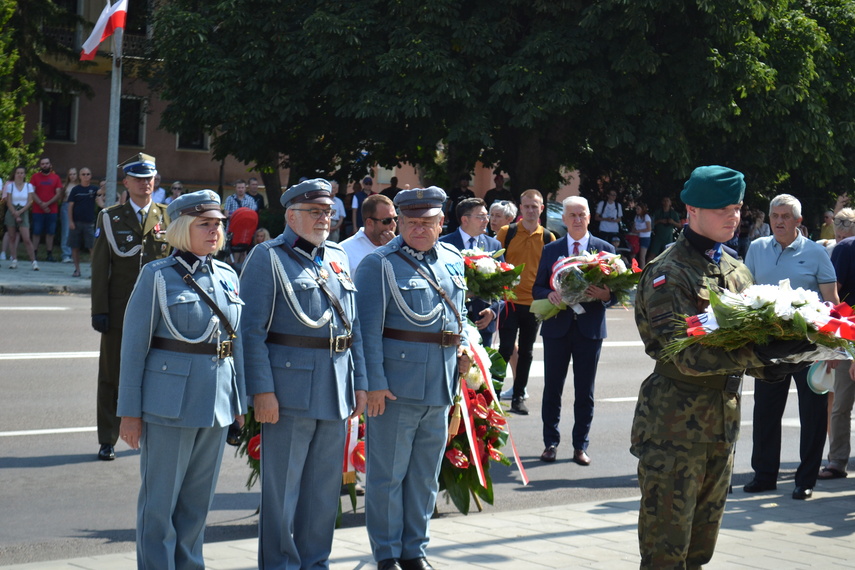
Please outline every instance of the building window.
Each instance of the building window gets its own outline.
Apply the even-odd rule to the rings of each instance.
[[[144,146],[145,106],[145,100],[140,98],[128,97],[122,97],[120,105],[119,144],[126,146]]]
[[[210,150],[209,137],[202,128],[197,131],[185,133],[180,133],[177,137],[177,148],[180,150],[201,150],[205,151]]]
[[[48,93],[48,99],[41,103],[41,124],[47,140],[74,142],[76,133],[77,96],[64,96],[59,93]]]

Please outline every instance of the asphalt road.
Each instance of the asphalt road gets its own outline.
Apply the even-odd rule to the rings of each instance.
[[[138,454],[119,443],[116,462],[96,461],[95,402],[99,335],[89,327],[89,300],[87,296],[0,296],[0,552],[0,565],[51,560],[133,550],[139,462]],[[607,312],[609,335],[602,352],[596,390],[596,408],[589,451],[593,464],[585,468],[572,463],[569,435],[572,425],[572,374],[565,391],[562,430],[568,443],[560,447],[558,462],[546,465],[538,460],[542,447],[539,407],[543,375],[540,344],[537,348],[530,385],[529,416],[511,415],[511,431],[531,482],[523,487],[516,468],[492,464],[491,471],[495,487],[495,505],[483,505],[486,511],[511,510],[637,496],[636,462],[629,452],[629,432],[638,386],[654,365],[644,353],[630,311],[615,307]],[[228,447],[205,537],[208,542],[256,537],[258,489],[246,490],[247,467]],[[746,379],[742,440],[737,448],[734,482],[740,486],[750,478],[752,379]],[[796,396],[791,397],[785,418],[782,476],[792,478],[798,458]],[[365,524],[361,501],[353,514],[345,497],[343,523],[346,527]],[[462,516],[441,496],[437,504],[441,516]]]

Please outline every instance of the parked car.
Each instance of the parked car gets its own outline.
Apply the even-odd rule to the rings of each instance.
[[[567,233],[567,229],[562,219],[563,211],[563,207],[560,202],[552,201],[548,201],[546,205],[546,228],[557,238],[563,237]]]

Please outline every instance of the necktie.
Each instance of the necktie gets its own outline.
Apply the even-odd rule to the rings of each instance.
[[[468,248],[473,250],[475,242],[475,238],[474,237],[470,237],[469,239],[469,243]]]
[[[576,241],[574,241],[573,246],[573,255],[577,255],[579,254],[579,250],[580,242]]]
[[[141,226],[144,227],[145,225],[146,216],[146,212],[144,209],[140,209],[138,213]]]

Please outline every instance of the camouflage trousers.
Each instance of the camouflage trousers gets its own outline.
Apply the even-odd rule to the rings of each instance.
[[[642,568],[671,569],[698,569],[712,558],[725,507],[733,464],[733,443],[696,443],[684,441],[648,440],[632,450],[639,457],[638,474],[642,496],[640,505],[638,529]]]

